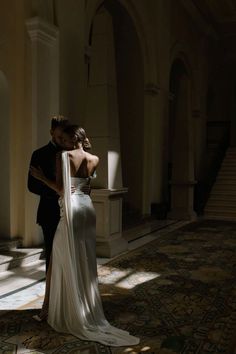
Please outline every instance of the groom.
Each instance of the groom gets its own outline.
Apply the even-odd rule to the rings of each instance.
[[[60,209],[58,203],[59,195],[40,181],[32,176],[29,171],[28,178],[28,187],[29,191],[40,196],[40,200],[37,212],[37,222],[42,228],[44,238],[46,262],[46,272],[47,272],[49,264],[53,241],[54,236],[60,217]],[[56,153],[62,150],[62,133],[64,128],[69,123],[68,119],[62,116],[54,116],[51,120],[51,127],[50,131],[51,137],[51,141],[46,145],[34,151],[31,158],[30,165],[36,168],[41,168],[46,177],[53,181],[56,177]]]

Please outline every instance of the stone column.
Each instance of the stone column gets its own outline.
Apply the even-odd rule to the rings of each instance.
[[[58,113],[59,109],[59,33],[58,28],[42,19],[37,17],[26,20],[26,26],[30,40],[29,45],[29,52],[31,60],[31,86],[29,89],[31,92],[31,114],[32,118],[31,133],[31,149],[32,151],[46,144],[50,138],[49,132],[50,128],[50,115]],[[42,242],[41,229],[35,225],[37,205],[40,198],[27,191],[26,196],[25,221],[25,235],[24,242],[25,246],[36,245]]]
[[[193,124],[195,131],[195,135],[194,133],[195,139],[194,141],[195,145],[195,177],[198,179],[202,177],[202,173],[203,173],[202,169],[204,169],[203,164],[203,162],[206,159],[206,119],[207,121],[206,115],[200,110],[196,109],[192,111]]]
[[[235,148],[236,146],[236,91],[234,79],[233,82],[231,84],[231,99],[230,122],[230,146]]]
[[[158,109],[160,105],[160,101],[158,102],[159,95],[160,89],[159,85],[153,82],[149,82],[145,85],[144,89],[145,97],[144,95],[145,108],[144,131],[144,156],[143,181],[143,185],[139,187],[142,188],[143,196],[142,214],[143,216],[151,214],[151,203],[161,200],[162,178],[162,168],[161,164],[162,160],[162,151],[161,149],[162,145],[161,141],[162,137],[161,120],[157,119],[158,115]],[[152,172],[150,176],[150,171]]]
[[[0,239],[11,239],[11,207],[10,198],[11,194],[10,183],[10,161],[11,163],[10,154],[10,103],[9,86],[6,78],[3,72],[0,69],[0,117],[1,115],[0,123],[0,127],[2,134],[0,141],[0,149],[1,153],[0,158],[1,170],[0,179],[1,187],[0,210]],[[1,50],[1,44],[0,47]]]
[[[194,176],[194,149],[192,129],[193,122],[191,112],[190,87],[189,79],[185,76],[180,79],[175,112],[175,117],[174,138],[172,156],[173,164],[171,186],[171,210],[167,218],[180,219],[196,219],[196,214],[193,209],[194,186],[196,183]]]
[[[92,197],[95,207],[97,215],[97,256],[111,257],[124,251],[127,249],[127,242],[122,236],[122,194],[128,191],[123,187],[122,180],[120,150],[119,121],[118,110],[114,43],[112,18],[106,10],[102,9],[95,17],[93,24],[93,30],[91,52],[91,57],[89,65],[89,76],[87,94],[87,102],[85,126],[88,134],[91,138],[94,151],[100,158],[100,164],[97,172],[98,176],[94,184],[95,188],[92,193]]]

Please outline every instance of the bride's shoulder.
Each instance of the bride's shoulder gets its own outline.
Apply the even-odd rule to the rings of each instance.
[[[99,160],[99,157],[95,155],[91,154],[87,152],[85,153],[86,155],[86,157],[88,161],[93,163],[98,164]]]

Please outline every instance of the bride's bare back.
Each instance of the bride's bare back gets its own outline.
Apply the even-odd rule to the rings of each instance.
[[[83,149],[79,148],[78,149],[72,150],[68,152],[69,157],[70,161],[71,173],[71,177],[78,177],[83,178],[90,177],[94,172],[99,162],[99,158],[96,156],[84,151]]]

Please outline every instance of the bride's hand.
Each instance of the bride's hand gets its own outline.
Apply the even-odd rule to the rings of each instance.
[[[43,182],[45,182],[46,177],[45,176],[41,168],[39,167],[37,168],[33,166],[30,166],[30,174],[35,178]]]

